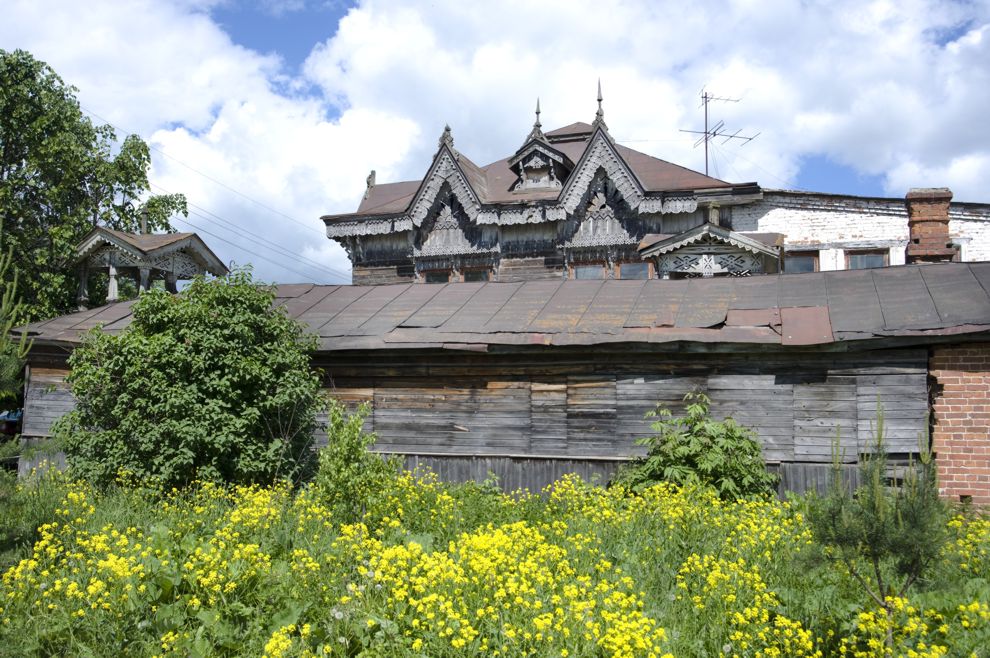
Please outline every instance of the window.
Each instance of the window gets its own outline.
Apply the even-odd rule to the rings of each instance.
[[[574,279],[583,280],[600,280],[605,278],[605,267],[601,264],[581,264],[579,265],[574,265],[572,270]]]
[[[788,252],[785,254],[784,271],[788,273],[792,273],[815,272],[819,271],[819,255],[818,251],[809,251],[805,252]]]
[[[647,262],[637,262],[635,263],[621,263],[618,267],[618,278],[623,279],[650,279],[650,264]]]
[[[490,270],[486,269],[468,269],[463,271],[463,282],[481,282],[490,280]]]
[[[861,251],[845,251],[847,269],[864,269],[884,267],[888,265],[889,251],[885,250],[865,250]]]
[[[448,283],[450,279],[450,272],[447,270],[432,270],[424,272],[424,279],[426,284]]]

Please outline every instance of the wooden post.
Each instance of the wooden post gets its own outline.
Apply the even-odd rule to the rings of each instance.
[[[85,311],[88,307],[88,267],[85,261],[80,264],[79,275],[79,283],[77,297],[78,311]]]
[[[109,279],[108,283],[107,302],[114,302],[118,301],[119,295],[117,277],[117,268],[111,259],[108,272]]]

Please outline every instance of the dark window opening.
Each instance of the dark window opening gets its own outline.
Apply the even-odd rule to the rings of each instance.
[[[639,262],[637,263],[620,263],[618,270],[619,279],[650,279],[650,267],[648,262]]]
[[[888,251],[846,251],[846,265],[847,269],[865,269],[885,267],[888,263]]]
[[[424,279],[426,284],[448,283],[450,279],[450,272],[445,270],[435,270],[433,271],[426,271],[424,274]]]
[[[490,280],[490,271],[486,269],[471,269],[463,271],[463,282],[481,282]]]
[[[573,278],[580,280],[600,280],[605,278],[605,269],[603,265],[599,264],[586,264],[582,265],[573,265]]]
[[[818,251],[813,252],[789,252],[785,254],[784,271],[788,273],[795,273],[814,272],[819,271],[819,260]]]

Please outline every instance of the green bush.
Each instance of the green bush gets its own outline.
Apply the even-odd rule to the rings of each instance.
[[[660,407],[646,416],[659,418],[651,425],[655,435],[637,440],[637,445],[648,446],[648,455],[619,472],[618,482],[635,489],[660,481],[667,481],[682,485],[714,486],[721,498],[731,500],[750,495],[774,493],[777,482],[777,477],[767,471],[760,447],[753,432],[729,418],[719,421],[712,419],[710,413],[710,400],[704,393],[688,393],[684,399],[687,404],[685,417],[674,417],[669,409]]]
[[[334,517],[343,523],[352,523],[358,520],[366,510],[378,497],[387,495],[400,471],[401,465],[396,457],[387,457],[368,451],[369,447],[376,441],[376,435],[363,432],[363,424],[370,408],[365,404],[352,414],[348,414],[343,405],[335,400],[330,400],[327,428],[328,445],[319,451],[319,465],[313,485],[323,503],[334,512]]]
[[[262,483],[285,477],[295,479],[309,477],[316,463],[311,439],[317,426],[316,414],[323,405],[318,375],[311,369],[309,356],[317,344],[281,308],[273,308],[274,291],[253,284],[249,272],[238,271],[217,280],[196,279],[177,297],[156,289],[143,294],[133,309],[133,322],[117,336],[94,330],[68,360],[72,371],[68,379],[78,403],[75,410],[59,422],[55,432],[75,473],[89,481],[107,485],[122,471],[167,486],[182,486],[196,479],[215,482]]]

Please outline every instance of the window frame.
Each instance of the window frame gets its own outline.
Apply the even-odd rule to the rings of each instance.
[[[642,261],[626,261],[615,263],[613,274],[613,278],[619,280],[647,280],[655,278],[654,275],[654,265],[652,260],[644,260]],[[623,265],[646,265],[647,276],[644,278],[634,278],[624,279],[621,275],[621,269]]]
[[[890,249],[854,249],[844,250],[844,262],[846,270],[859,269],[876,269],[889,266],[890,256]],[[850,256],[861,256],[863,255],[878,255],[882,256],[882,263],[879,267],[853,268],[850,267]]]
[[[608,280],[608,269],[605,263],[600,261],[586,261],[584,262],[573,262],[568,265],[568,278],[574,280]],[[578,268],[589,268],[592,267],[599,267],[601,274],[600,278],[580,279],[576,275]]]
[[[813,258],[813,268],[812,272],[820,272],[820,250],[796,250],[794,251],[785,252],[784,257],[784,273],[808,273],[806,272],[789,272],[787,268],[787,263],[788,259],[796,256],[799,257],[809,257]]]
[[[435,285],[438,284],[450,283],[453,276],[453,271],[450,269],[432,269],[428,270],[423,270],[420,272],[421,278],[421,282],[425,284]],[[428,279],[430,275],[435,275],[441,273],[445,273],[447,277],[446,281],[429,281]]]

